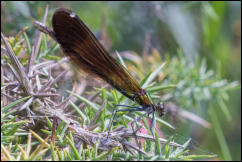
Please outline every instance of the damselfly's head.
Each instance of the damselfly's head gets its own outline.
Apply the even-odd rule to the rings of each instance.
[[[161,118],[164,114],[165,116],[165,108],[163,102],[162,104],[158,103],[158,105],[154,105],[154,108],[157,113],[158,111],[158,113]]]

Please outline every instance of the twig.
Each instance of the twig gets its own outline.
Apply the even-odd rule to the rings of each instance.
[[[29,58],[29,63],[27,68],[27,72],[29,76],[32,76],[33,69],[32,68],[34,64],[37,57],[37,56],[39,49],[42,37],[42,32],[41,32],[39,33],[38,34],[37,39],[34,45],[34,48],[32,48],[31,54]],[[48,6],[47,4],[45,11],[43,19],[42,18],[42,23],[45,23],[47,16],[48,10]]]

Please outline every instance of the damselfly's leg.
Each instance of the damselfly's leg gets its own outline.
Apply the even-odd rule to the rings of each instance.
[[[138,144],[137,135],[136,137],[136,132],[138,129],[135,131],[134,128],[133,124],[137,122],[144,116],[148,114],[149,114],[149,112],[145,112],[145,113],[141,115],[137,118],[132,121],[131,124],[132,130],[134,133],[135,138],[136,142],[136,145],[139,146],[140,149],[142,147]]]
[[[139,122],[137,121],[139,120],[144,116],[148,114],[149,116],[150,112],[145,112],[145,113],[141,115],[137,118],[135,119],[131,122],[131,126],[133,127],[133,125],[135,122]]]
[[[108,134],[107,139],[109,137],[112,124],[113,120],[115,117],[117,113],[118,112],[123,111],[127,111],[131,112],[136,111],[144,111],[145,110],[145,106],[143,109],[143,107],[141,108],[134,106],[120,105],[115,105],[112,113],[111,119],[108,126]],[[115,109],[119,106],[126,107],[127,107],[132,109],[125,109],[117,110]]]
[[[155,139],[153,127],[155,130],[154,126],[155,128],[154,123],[155,125],[154,121],[154,117],[155,111],[153,111],[152,114],[151,125],[150,130],[153,137]]]
[[[143,107],[141,108],[134,106],[120,105],[115,105],[113,110],[110,122],[109,121],[108,131],[110,131],[112,125],[113,119],[115,119],[117,113],[121,111],[127,111],[131,112],[136,111],[144,111],[145,110],[145,106],[143,109]],[[127,107],[131,109],[125,109],[117,110],[115,109],[119,106],[126,107]]]
[[[133,125],[134,123],[139,121],[142,117],[148,114],[148,116],[152,113],[151,125],[150,130],[153,137],[155,140],[154,132],[153,127],[154,129],[154,119],[155,111],[150,111],[152,112],[147,112],[143,114],[137,118],[133,121],[131,123],[132,129],[134,133],[134,129]],[[138,145],[137,141],[137,137],[135,133],[136,138],[135,136],[136,140],[136,144]]]

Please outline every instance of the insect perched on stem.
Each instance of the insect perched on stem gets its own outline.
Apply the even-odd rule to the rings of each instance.
[[[142,89],[134,77],[120,64],[112,57],[110,55],[101,44],[95,37],[94,35],[89,29],[76,14],[71,11],[67,9],[62,8],[55,11],[52,20],[53,31],[43,27],[41,24],[35,23],[36,26],[42,31],[48,34],[57,40],[65,54],[76,66],[80,68],[86,72],[102,79],[108,83],[120,92],[131,100],[136,102],[143,107],[139,107],[122,105],[116,105],[113,112],[114,112],[113,119],[117,112],[123,111],[127,111],[131,112],[136,111],[145,111],[145,113],[133,121],[139,120],[143,116],[152,114],[151,127],[150,127],[152,135],[154,136],[153,130],[154,116],[155,111],[159,113],[160,117],[164,115],[164,106],[159,104],[157,105],[152,104],[146,93],[145,89]],[[116,110],[117,106],[123,106],[128,108],[126,109]]]

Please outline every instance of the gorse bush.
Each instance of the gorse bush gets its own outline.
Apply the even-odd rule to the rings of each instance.
[[[146,89],[149,96],[154,103],[163,102],[167,112],[164,118],[155,117],[155,140],[149,132],[150,120],[145,116],[136,125],[134,129],[138,129],[135,137],[130,122],[142,114],[142,112],[119,112],[113,122],[111,131],[108,132],[114,106],[118,104],[134,106],[139,106],[102,81],[88,76],[80,76],[79,69],[68,63],[68,59],[64,58],[58,44],[49,36],[42,33],[32,26],[26,27],[14,36],[5,37],[5,32],[1,36],[2,56],[1,60],[2,70],[1,95],[1,136],[2,160],[186,160],[209,159],[216,157],[216,154],[202,155],[191,153],[188,147],[191,141],[189,133],[191,129],[186,121],[214,131],[224,154],[229,157],[230,153],[221,126],[217,111],[221,112],[229,123],[232,118],[227,103],[229,99],[228,92],[240,88],[239,82],[225,80],[219,72],[208,68],[206,59],[198,58],[195,63],[188,63],[180,49],[177,51],[178,57],[172,57],[167,53],[163,59],[157,49],[153,48],[151,52],[141,55],[137,53],[128,51],[121,51],[110,54],[116,59],[139,81],[141,87]],[[172,129],[188,137],[186,141],[181,142],[176,141],[175,134],[166,139],[161,137],[167,136]],[[34,30],[37,35],[32,41],[26,31]],[[43,21],[47,18],[48,9],[46,9]]]

